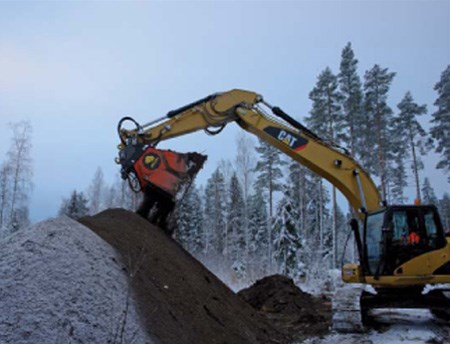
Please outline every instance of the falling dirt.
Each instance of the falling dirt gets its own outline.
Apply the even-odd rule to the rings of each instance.
[[[79,221],[91,229],[116,249],[122,256],[125,263],[124,271],[128,274],[134,297],[138,300],[138,312],[142,321],[155,342],[165,344],[214,344],[289,343],[290,339],[286,331],[277,330],[258,312],[240,298],[179,245],[160,230],[136,214],[120,209],[110,209],[91,217],[85,217]]]
[[[273,327],[297,340],[302,340],[308,337],[315,336],[320,336],[329,333],[329,329],[331,325],[331,301],[325,297],[316,297],[304,292],[294,284],[292,280],[279,274],[261,279],[249,288],[240,291],[238,295],[247,302],[269,321]]]

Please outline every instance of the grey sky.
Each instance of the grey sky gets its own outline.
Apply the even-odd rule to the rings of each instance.
[[[328,65],[337,73],[342,49],[350,40],[358,60],[360,76],[376,63],[397,73],[392,86],[390,104],[394,109],[406,91],[410,90],[418,103],[427,103],[430,112],[434,111],[433,102],[436,97],[433,87],[450,61],[449,31],[450,2],[418,1],[326,1],[258,2],[254,1],[198,2],[185,1],[181,2],[0,2],[0,160],[10,144],[7,122],[28,118],[33,126],[34,189],[31,206],[32,219],[37,220],[55,215],[60,203],[74,188],[84,190],[88,185],[98,165],[102,167],[109,182],[113,181],[118,168],[113,161],[116,154],[116,123],[124,115],[133,115],[138,121],[146,122],[178,107],[214,92],[237,88],[254,90],[264,95],[267,100],[301,120],[308,112],[311,105],[308,96],[320,72]],[[219,159],[233,157],[236,128],[229,127],[219,136],[212,138],[201,133],[170,141],[161,146],[183,151],[197,150],[210,155],[207,167],[201,172],[200,179],[208,177]],[[442,174],[426,168],[440,194],[450,188]]]

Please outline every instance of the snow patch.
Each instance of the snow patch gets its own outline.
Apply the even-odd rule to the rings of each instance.
[[[439,321],[436,321],[428,310],[420,309],[410,309],[406,310],[394,309],[378,309],[370,311],[376,321],[383,325],[384,330],[372,330],[367,333],[361,334],[342,334],[334,333],[322,338],[311,338],[301,343],[304,344],[332,344],[336,343],[357,344],[398,344],[415,343],[419,344],[432,343],[450,343],[450,326]]]
[[[0,343],[107,343],[152,343],[145,328],[140,324],[133,296],[119,256],[112,247],[90,230],[76,221],[64,216],[39,223],[33,226],[28,230],[19,232],[0,241],[0,321]]]

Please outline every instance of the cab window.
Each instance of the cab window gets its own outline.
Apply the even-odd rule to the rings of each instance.
[[[375,273],[380,262],[382,239],[382,230],[385,212],[383,211],[378,213],[372,214],[367,216],[366,234],[367,260],[371,273]]]

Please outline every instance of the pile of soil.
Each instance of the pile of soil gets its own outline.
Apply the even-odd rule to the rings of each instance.
[[[261,279],[248,288],[241,290],[238,294],[241,298],[252,306],[276,328],[280,331],[292,337],[296,340],[302,340],[308,337],[327,334],[331,325],[331,301],[324,296],[316,297],[304,292],[294,284],[291,278],[279,275],[275,275]]]
[[[156,343],[171,344],[213,344],[286,343],[290,342],[289,336],[271,326],[267,320],[239,297],[173,240],[168,237],[159,229],[137,215],[122,209],[110,209],[94,216],[81,219],[80,222],[91,229],[119,252],[125,265],[123,269],[128,274],[133,296],[137,301],[137,309],[142,323]]]

